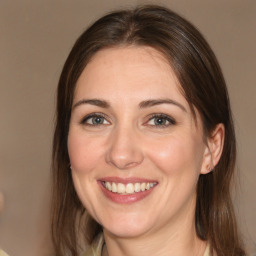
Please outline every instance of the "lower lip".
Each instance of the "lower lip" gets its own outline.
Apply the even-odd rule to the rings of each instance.
[[[137,192],[133,194],[122,195],[117,193],[112,192],[106,189],[100,181],[99,183],[100,187],[106,197],[112,201],[119,204],[129,204],[137,202],[142,200],[146,197],[152,192],[155,187],[151,188],[151,189],[139,192]]]

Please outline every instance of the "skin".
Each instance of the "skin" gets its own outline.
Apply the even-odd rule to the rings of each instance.
[[[77,82],[73,102],[68,141],[68,148],[72,170],[73,181],[79,198],[92,217],[103,226],[106,246],[103,254],[112,256],[119,255],[169,255],[203,255],[207,243],[197,238],[194,223],[194,218],[196,199],[196,187],[199,175],[208,173],[218,161],[221,154],[224,134],[224,129],[222,125],[218,125],[210,138],[204,138],[201,119],[197,113],[197,125],[187,102],[181,93],[179,83],[171,67],[164,57],[155,49],[148,47],[137,47],[133,46],[107,49],[98,52],[85,68]],[[141,200],[130,204],[120,204],[112,201],[104,195],[98,181],[106,177],[130,178],[135,177],[157,181],[157,185],[148,196]],[[168,99],[175,103],[164,103],[141,107],[141,101]],[[100,124],[92,125],[93,119],[87,116],[93,113],[101,113]],[[98,99],[106,101],[109,106],[96,106],[94,102],[86,103],[88,99]],[[157,123],[152,114],[164,114],[173,121],[161,117],[162,124]]]

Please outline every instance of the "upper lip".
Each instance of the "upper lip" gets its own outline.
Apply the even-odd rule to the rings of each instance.
[[[104,182],[112,182],[125,184],[132,183],[144,183],[142,182],[148,183],[152,183],[156,182],[157,184],[157,181],[155,180],[150,179],[146,178],[134,177],[123,178],[119,177],[102,177],[104,178],[100,178],[99,181]]]

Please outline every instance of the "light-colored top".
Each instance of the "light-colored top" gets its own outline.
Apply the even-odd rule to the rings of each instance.
[[[101,256],[104,243],[104,239],[103,234],[99,234],[97,238],[93,241],[92,245],[91,245],[83,256]]]
[[[104,239],[103,234],[100,234],[93,242],[89,249],[86,252],[83,256],[101,256],[104,243]],[[205,251],[204,256],[210,256],[210,252],[209,245],[207,245],[207,247]]]
[[[0,256],[8,256],[4,251],[0,249]],[[92,253],[92,255],[93,255],[93,254]],[[100,255],[100,254],[99,253],[99,255]]]

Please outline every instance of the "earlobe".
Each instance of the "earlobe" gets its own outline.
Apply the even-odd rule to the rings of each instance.
[[[224,125],[220,122],[211,133],[207,139],[207,143],[204,155],[204,158],[201,171],[201,174],[206,174],[212,171],[214,168],[218,163],[222,154],[224,142],[225,134],[225,129]]]

